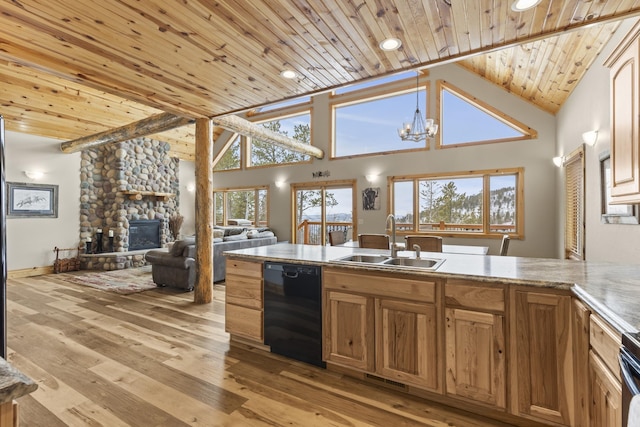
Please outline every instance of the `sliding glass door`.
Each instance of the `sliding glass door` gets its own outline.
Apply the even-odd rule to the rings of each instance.
[[[294,198],[293,208],[294,226],[293,238],[294,243],[320,245],[328,244],[328,232],[341,229],[345,234],[346,240],[350,240],[354,234],[356,221],[355,216],[356,211],[355,198],[355,181],[338,181],[319,183],[297,184],[292,186]]]

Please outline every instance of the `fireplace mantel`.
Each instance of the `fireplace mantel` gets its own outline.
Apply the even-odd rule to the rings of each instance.
[[[168,201],[170,197],[175,197],[176,194],[163,192],[143,191],[130,190],[122,191],[122,194],[128,195],[130,200],[142,200],[146,196],[151,197],[155,197],[157,200]]]

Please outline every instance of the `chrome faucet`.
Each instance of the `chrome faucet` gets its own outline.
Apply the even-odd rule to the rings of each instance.
[[[420,259],[421,248],[418,244],[414,244],[412,248],[415,250],[416,255],[416,259]]]
[[[397,256],[397,252],[399,248],[396,241],[396,222],[395,218],[393,214],[389,214],[386,220],[386,222],[385,227],[388,228],[389,220],[391,220],[391,224],[392,240],[390,247],[391,253],[391,257],[395,257]]]

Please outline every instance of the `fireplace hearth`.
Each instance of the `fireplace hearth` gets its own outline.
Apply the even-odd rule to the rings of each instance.
[[[161,220],[131,220],[129,223],[129,251],[157,248],[161,247],[161,236],[160,232],[161,224]]]

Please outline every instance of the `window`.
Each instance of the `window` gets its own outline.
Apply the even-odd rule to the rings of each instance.
[[[237,134],[227,149],[218,161],[214,165],[214,171],[230,170],[241,169],[241,136]]]
[[[389,83],[385,85],[362,89],[334,96],[332,101],[333,127],[333,145],[332,158],[378,154],[419,149],[424,150],[429,148],[426,141],[418,142],[401,141],[398,135],[398,130],[404,122],[411,121],[416,106],[416,89],[415,78]],[[420,108],[422,112],[427,111],[428,81],[423,81],[418,94]]]
[[[565,169],[565,259],[584,260],[585,249],[584,246],[585,229],[584,218],[584,150],[582,146],[570,154],[564,164]]]
[[[445,82],[439,81],[439,105],[441,114],[440,147],[451,147],[469,144],[502,142],[534,138],[537,134],[534,130],[481,101]]]
[[[298,184],[292,187],[295,197],[294,205],[295,229],[293,233],[295,243],[322,245],[328,244],[328,232],[337,230],[344,231],[347,240],[351,240],[354,232],[354,226],[355,200],[354,195],[355,181],[337,181],[324,183]]]
[[[268,187],[252,187],[254,188],[226,189],[214,190],[214,203],[215,225],[228,225],[228,219],[245,219],[251,221],[254,226],[268,226]]]
[[[310,156],[303,154],[262,141],[235,134],[230,136],[226,141],[218,140],[215,144],[222,143],[226,145],[214,160],[214,172],[236,170],[251,167],[261,167],[304,162],[311,162]],[[269,130],[274,131],[295,139],[304,144],[311,144],[311,104],[309,96],[301,99],[275,104],[267,108],[252,111],[246,115],[248,119]]]
[[[522,221],[523,179],[523,168],[448,174],[426,175],[403,177],[390,177],[392,212],[396,218],[396,226],[398,232],[450,235],[482,235],[509,234],[513,236],[522,236],[523,225]]]
[[[249,145],[249,152],[250,166],[260,166],[277,165],[310,161],[310,156],[281,147],[275,145],[271,143],[253,139]],[[310,112],[305,113],[289,117],[268,121],[261,124],[264,128],[293,138],[302,143],[307,144],[311,144],[311,135]]]

